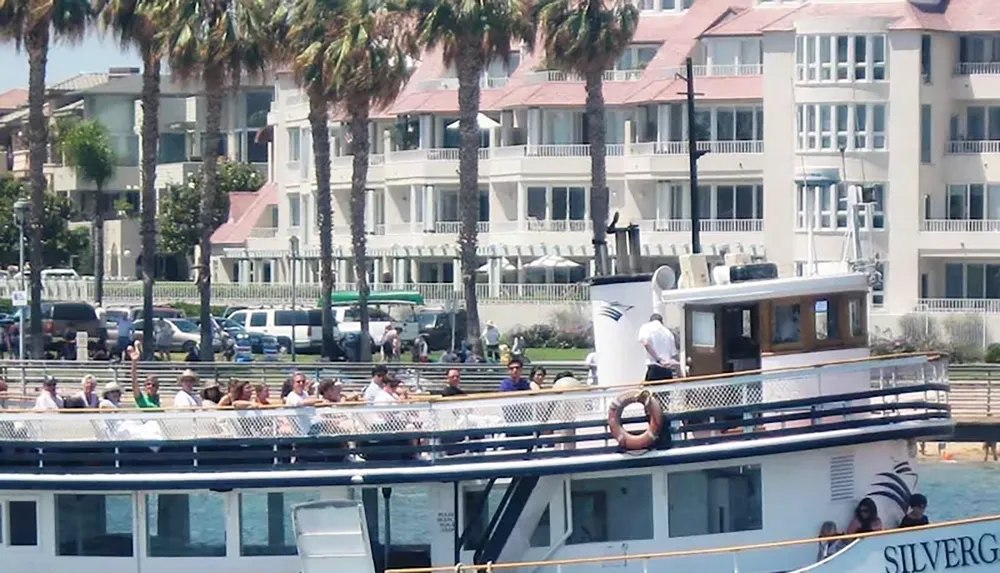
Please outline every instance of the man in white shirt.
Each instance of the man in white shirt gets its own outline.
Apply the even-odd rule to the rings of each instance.
[[[372,378],[369,384],[364,391],[364,400],[367,402],[374,402],[379,393],[382,391],[382,387],[388,370],[384,365],[377,365],[371,369]]]
[[[200,408],[202,404],[201,398],[194,390],[194,385],[199,381],[196,373],[189,369],[183,372],[179,378],[180,389],[174,397],[173,408]]]
[[[284,405],[291,407],[302,407],[315,405],[320,399],[310,396],[307,388],[308,382],[306,376],[301,372],[294,372],[292,380],[292,391],[284,397]]]
[[[500,357],[499,347],[501,340],[501,332],[493,321],[487,321],[485,330],[482,334],[481,338],[485,347],[485,356],[488,360],[499,361]]]
[[[57,381],[53,377],[49,376],[43,380],[43,387],[42,391],[37,398],[33,410],[57,410],[62,408],[64,404],[63,400],[56,392]]]
[[[587,356],[584,363],[588,370],[587,383],[589,385],[597,385],[598,381],[597,366],[597,356],[596,351],[592,351]]]
[[[647,370],[645,377],[645,381],[655,381],[673,379],[673,367],[678,366],[676,341],[672,333],[663,323],[663,317],[659,314],[655,313],[650,316],[650,320],[639,328],[638,339],[645,349]]]

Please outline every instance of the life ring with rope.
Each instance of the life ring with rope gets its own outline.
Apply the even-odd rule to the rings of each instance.
[[[609,408],[607,421],[611,435],[623,449],[630,451],[649,449],[658,440],[663,421],[662,407],[658,399],[647,389],[625,391],[616,397]],[[637,434],[627,431],[623,426],[622,420],[624,411],[628,405],[639,403],[643,405],[648,422],[648,426],[644,432]]]

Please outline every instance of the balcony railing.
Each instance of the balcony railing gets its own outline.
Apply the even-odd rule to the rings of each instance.
[[[948,142],[946,151],[950,154],[975,154],[990,153],[988,154],[1000,153],[1000,140],[958,140]]]
[[[420,91],[447,90],[458,90],[460,81],[456,78],[444,77],[446,78],[437,78],[421,81],[416,88]],[[505,77],[482,76],[480,79],[480,85],[481,89],[497,89],[505,87],[508,82],[509,78]]]
[[[702,151],[706,151],[712,153],[731,154],[763,153],[764,142],[760,140],[741,140],[737,141],[697,141],[697,148]],[[673,155],[688,154],[688,141],[661,141],[659,142],[649,142],[633,144],[631,148],[631,155],[656,155],[660,154]]]
[[[459,161],[459,148],[432,148],[430,149],[419,149],[391,152],[389,162],[403,162],[444,161]],[[479,148],[478,153],[479,159],[484,160],[489,158],[490,148]]]
[[[707,64],[693,66],[693,72],[696,77],[726,77],[755,76],[763,74],[763,68],[762,64]],[[678,74],[682,75],[686,73],[686,68],[682,66],[666,68],[663,71],[664,76],[668,78],[675,78]]]
[[[528,220],[525,222],[527,231],[534,232],[577,232],[590,231],[593,223],[589,220]]]
[[[922,312],[963,313],[977,313],[1000,314],[1000,299],[947,298],[924,298],[919,299],[915,311]]]
[[[763,231],[763,219],[708,219],[699,221],[700,232],[738,233],[759,232]],[[656,220],[647,220],[640,222],[644,230],[655,232],[678,232],[685,233],[691,231],[691,219],[658,219]]]
[[[544,70],[529,74],[528,79],[529,83],[556,83],[567,82],[578,83],[586,81],[583,77],[577,74],[558,70]],[[632,70],[608,70],[603,73],[603,80],[606,82],[628,82],[640,80],[645,69],[634,69]]]
[[[923,221],[921,230],[925,232],[944,233],[995,233],[1000,232],[1000,220],[992,219],[928,219]]]
[[[959,62],[954,69],[954,75],[962,76],[973,75],[1000,75],[1000,62]]]

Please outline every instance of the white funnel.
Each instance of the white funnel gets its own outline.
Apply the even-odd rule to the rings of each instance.
[[[651,274],[624,276],[594,277],[590,291],[592,300],[594,335],[599,385],[618,386],[635,384],[644,380],[646,352],[638,341],[638,331],[654,311],[651,289]]]

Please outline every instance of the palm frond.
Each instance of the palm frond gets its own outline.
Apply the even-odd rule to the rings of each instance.
[[[608,70],[624,52],[634,36],[638,25],[639,13],[635,5],[624,0],[615,0],[610,3],[604,0],[540,0],[532,7],[532,17],[542,33],[546,62],[555,69],[582,74]]]

